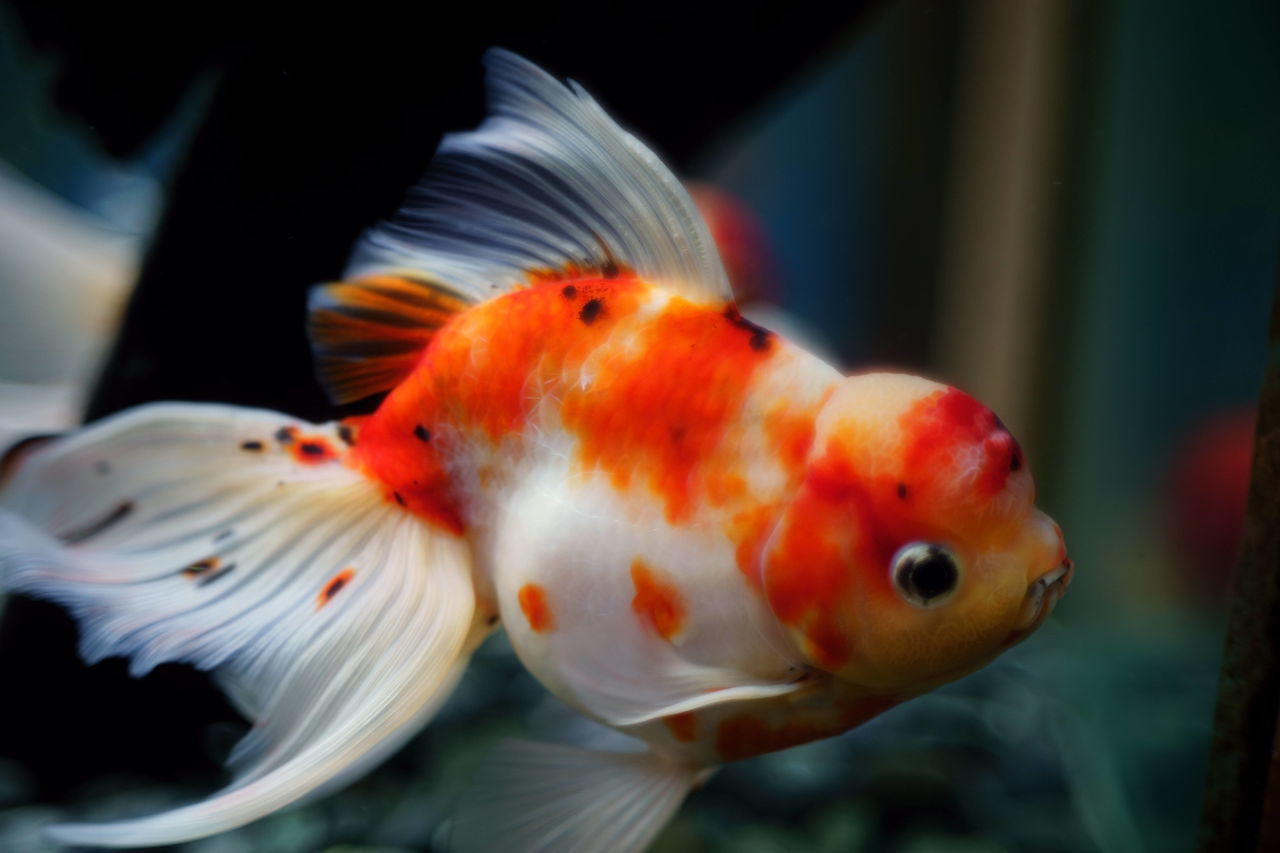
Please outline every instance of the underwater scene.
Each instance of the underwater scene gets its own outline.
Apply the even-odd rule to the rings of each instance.
[[[1233,582],[1241,546],[1280,251],[1280,5],[986,0],[744,4],[733,14],[682,5],[547,4],[515,11],[351,8],[340,14],[124,9],[11,0],[0,8],[0,525],[0,850],[127,849],[359,853],[465,850],[977,853],[1230,850],[1203,813]],[[161,583],[117,565],[129,553],[176,560]],[[196,404],[115,419],[67,440],[45,440],[155,400]],[[374,580],[344,556],[372,550],[407,574]],[[406,552],[430,554],[442,588],[419,582]],[[617,594],[582,579],[621,559]],[[1280,842],[1280,815],[1262,813],[1270,828],[1243,850]],[[225,549],[206,557],[183,544],[193,529]],[[1275,631],[1256,649],[1259,671],[1274,666]],[[243,491],[208,521],[183,517]],[[1275,701],[1256,754],[1271,755]],[[564,746],[553,754],[513,745],[512,738]],[[823,574],[832,551],[851,576]],[[1265,802],[1280,808],[1276,767]]]

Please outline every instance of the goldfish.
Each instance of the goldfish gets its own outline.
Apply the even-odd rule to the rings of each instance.
[[[927,379],[885,371],[848,375],[741,315],[709,233],[683,186],[649,148],[618,125],[576,82],[563,83],[517,55],[495,48],[485,54],[488,117],[473,131],[448,135],[398,213],[363,234],[340,281],[313,289],[308,320],[319,379],[337,405],[372,399],[367,414],[316,425],[278,412],[212,404],[154,403],[120,413],[22,453],[0,487],[0,580],[6,590],[58,601],[78,619],[84,660],[126,656],[134,676],[171,661],[209,670],[253,727],[227,760],[234,780],[209,798],[148,817],[47,827],[59,843],[113,847],[169,844],[227,831],[366,773],[424,726],[450,695],[478,645],[501,626],[527,671],[574,711],[629,738],[630,751],[513,740],[496,748],[459,807],[452,839],[457,849],[641,851],[717,766],[840,734],[902,702],[974,670],[1029,635],[1046,619],[1074,573],[1059,526],[1035,507],[1033,479],[1021,447],[996,416],[967,393]]]

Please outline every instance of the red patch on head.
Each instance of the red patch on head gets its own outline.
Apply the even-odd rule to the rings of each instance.
[[[531,629],[538,633],[551,632],[555,627],[555,619],[547,601],[545,590],[537,584],[530,583],[522,586],[518,592],[518,601],[521,608]]]
[[[978,497],[991,498],[1002,491],[1011,472],[1022,467],[1022,456],[1019,446],[993,412],[965,393],[951,387],[926,396],[902,415],[899,422],[905,438],[904,479],[911,484],[955,475],[958,455],[977,447],[982,449],[982,457],[973,481]]]
[[[688,743],[696,740],[696,718],[694,712],[690,711],[663,717],[663,722],[670,731],[675,740]]]
[[[345,568],[330,579],[321,590],[317,597],[316,609],[319,609],[330,601],[351,581],[356,571],[352,568]]]
[[[631,576],[636,593],[632,602],[632,608],[648,626],[665,639],[670,640],[681,631],[686,615],[686,608],[679,590],[675,585],[660,578],[638,557],[631,565]]]

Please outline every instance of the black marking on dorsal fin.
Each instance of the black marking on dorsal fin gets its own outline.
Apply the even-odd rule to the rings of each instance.
[[[332,401],[339,404],[357,401],[395,387],[417,365],[419,357],[439,328],[470,306],[471,301],[449,285],[424,274],[389,274],[360,277],[350,281],[319,286],[312,290],[309,305],[308,331],[316,359],[319,379]]]

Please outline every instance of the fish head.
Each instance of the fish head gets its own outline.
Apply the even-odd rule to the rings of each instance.
[[[1021,447],[993,413],[964,392],[919,377],[874,372],[845,378],[820,413],[803,481],[762,552],[759,575],[764,595],[801,655],[812,665],[868,692],[913,695],[973,671],[1034,631],[1048,616],[1074,573],[1059,526],[1034,506],[1034,483]]]

